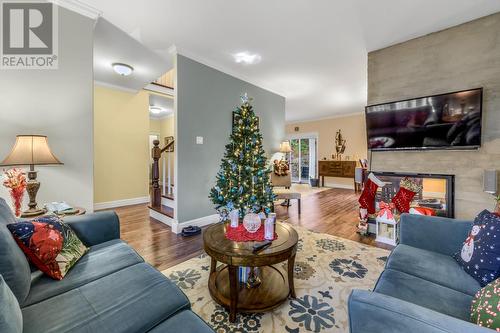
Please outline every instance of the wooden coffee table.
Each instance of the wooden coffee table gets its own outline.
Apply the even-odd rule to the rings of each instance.
[[[279,238],[273,242],[271,246],[255,254],[252,251],[252,247],[256,242],[235,242],[225,238],[225,229],[230,225],[223,223],[218,223],[207,228],[204,232],[203,236],[205,252],[211,257],[211,266],[208,286],[212,298],[218,303],[230,311],[229,320],[235,322],[237,312],[263,312],[268,311],[280,305],[290,296],[295,298],[293,275],[295,258],[298,240],[298,234],[290,225],[280,223],[276,223],[276,232]],[[261,283],[258,287],[248,288],[238,281],[238,266],[259,267]],[[288,260],[286,279],[279,268],[271,266]],[[217,268],[217,261],[225,264]]]

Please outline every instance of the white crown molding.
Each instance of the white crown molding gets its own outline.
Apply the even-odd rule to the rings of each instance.
[[[150,118],[153,120],[162,120],[170,118],[174,116],[174,112],[172,111],[171,111],[166,114],[167,115],[157,116],[150,113]]]
[[[312,118],[308,118],[296,120],[286,121],[285,122],[286,125],[297,124],[316,121],[333,119],[342,118],[359,115],[364,115],[364,112],[353,112],[351,113],[346,113],[335,115],[319,117]]]
[[[259,83],[254,81],[246,76],[229,69],[225,67],[215,63],[203,57],[193,53],[185,49],[180,48],[174,45],[175,49],[175,53],[182,55],[190,59],[212,68],[231,76],[244,81],[259,88],[263,89],[285,98],[287,98],[281,94],[265,86],[265,84]]]
[[[77,0],[47,0],[50,2],[58,6],[62,7],[90,18],[96,20],[102,16],[102,12],[99,10],[85,3],[81,2]]]
[[[94,210],[98,210],[107,209],[125,206],[140,204],[148,203],[150,200],[149,196],[144,196],[146,197],[141,197],[111,201],[108,202],[94,203]]]
[[[103,87],[110,88],[118,90],[135,94],[138,93],[138,90],[133,89],[121,86],[108,83],[107,82],[99,81],[94,80],[94,85],[102,86]]]

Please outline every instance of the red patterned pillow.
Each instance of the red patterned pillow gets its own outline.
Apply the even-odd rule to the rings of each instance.
[[[33,264],[43,272],[54,279],[61,280],[75,263],[89,250],[80,240],[69,226],[68,226],[57,216],[50,215],[37,218],[27,221],[22,221],[7,225],[7,227],[14,237],[18,245]]]

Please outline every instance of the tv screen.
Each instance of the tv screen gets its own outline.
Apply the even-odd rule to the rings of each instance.
[[[382,104],[367,106],[365,109],[368,146],[369,150],[412,150],[435,149],[476,149],[480,147],[481,141],[482,88],[418,98]]]

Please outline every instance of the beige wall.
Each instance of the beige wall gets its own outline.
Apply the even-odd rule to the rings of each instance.
[[[150,129],[149,112],[149,102],[148,93],[144,91],[135,94],[99,86],[95,86],[94,91],[94,203],[100,203],[121,200],[147,197],[149,193],[148,180],[150,155],[148,137]]]
[[[161,125],[162,119],[158,119],[150,118],[150,133],[153,134],[160,134],[160,138],[161,136]]]
[[[368,56],[368,103],[373,104],[422,96],[480,87],[484,87],[483,108],[483,145],[479,151],[439,151],[417,152],[374,152],[372,166],[374,170],[456,174],[455,201],[457,218],[471,218],[484,208],[494,209],[493,196],[482,192],[482,177],[484,169],[493,169],[500,170],[500,12],[493,15],[384,49],[372,52]]]
[[[345,139],[347,140],[345,154],[349,156],[351,160],[353,159],[357,160],[361,158],[366,158],[367,154],[367,147],[364,112],[358,114],[341,117],[304,122],[290,123],[286,124],[286,135],[291,136],[300,135],[300,133],[314,133],[318,134],[318,159],[322,160],[326,157],[330,161],[335,150],[335,137],[336,131],[340,129]],[[325,177],[325,185],[335,187],[346,187],[353,188],[353,183],[352,179],[329,177]],[[293,129],[299,127],[298,133]]]

